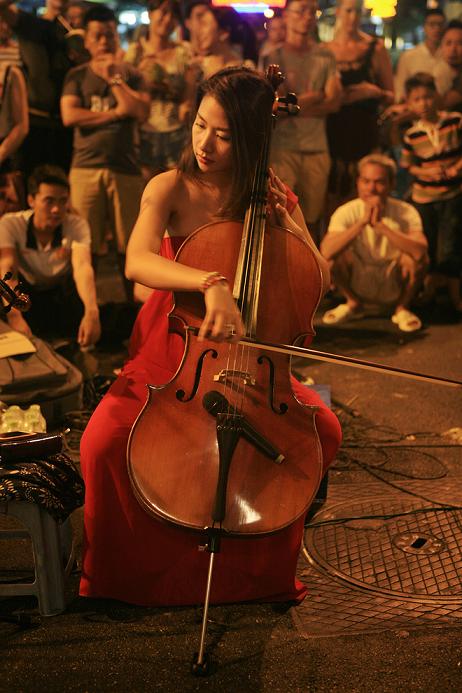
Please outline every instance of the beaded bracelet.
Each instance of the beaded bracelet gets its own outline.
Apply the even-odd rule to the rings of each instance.
[[[200,290],[204,293],[212,286],[220,282],[228,283],[227,278],[218,272],[212,272],[205,276],[200,285]]]

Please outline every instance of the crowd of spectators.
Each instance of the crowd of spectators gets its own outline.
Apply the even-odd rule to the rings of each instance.
[[[103,5],[81,1],[47,0],[44,13],[39,17],[18,9],[10,0],[0,0],[0,215],[0,272],[11,271],[26,283],[38,306],[58,304],[69,290],[76,310],[61,317],[53,311],[58,330],[71,331],[83,347],[95,343],[100,335],[95,279],[99,259],[113,242],[124,278],[125,248],[138,213],[143,187],[153,175],[176,166],[184,144],[191,106],[198,83],[220,69],[234,64],[262,70],[276,62],[286,77],[281,91],[297,93],[300,111],[297,117],[281,116],[273,137],[271,163],[277,174],[296,194],[313,237],[331,266],[334,286],[345,302],[325,312],[321,319],[330,326],[359,317],[369,305],[389,312],[399,330],[411,332],[422,328],[417,305],[433,300],[439,287],[446,287],[456,318],[462,315],[460,284],[462,268],[462,21],[446,19],[440,8],[426,11],[423,43],[401,54],[394,69],[383,40],[361,29],[362,7],[360,0],[338,0],[332,41],[319,41],[316,0],[292,0],[267,23],[267,35],[260,42],[249,24],[231,7],[214,7],[206,0],[193,0],[185,5],[173,0],[148,0],[149,25],[122,50],[115,12]],[[7,318],[16,329],[39,332],[49,323],[50,312],[42,308],[22,317],[12,310]],[[124,279],[127,301],[144,300],[143,290]]]

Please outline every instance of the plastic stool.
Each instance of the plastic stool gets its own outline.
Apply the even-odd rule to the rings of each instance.
[[[37,504],[23,501],[0,502],[0,514],[15,517],[25,526],[26,530],[10,529],[0,530],[0,539],[31,538],[34,560],[35,578],[33,583],[12,583],[0,584],[0,596],[35,595],[38,599],[39,612],[44,616],[51,616],[63,612],[65,608],[64,586],[67,567],[63,565],[64,555],[70,555],[68,566],[73,562],[72,543],[72,529],[68,518],[63,524],[58,524],[47,511],[43,509]]]

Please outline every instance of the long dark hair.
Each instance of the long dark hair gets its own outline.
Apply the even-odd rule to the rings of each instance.
[[[243,217],[250,200],[254,171],[265,140],[269,133],[274,92],[268,80],[254,70],[241,67],[230,67],[219,71],[200,84],[197,91],[194,112],[194,119],[202,100],[206,95],[215,98],[225,111],[231,132],[232,156],[231,188],[228,199],[224,200],[219,211],[218,216],[239,219]],[[192,146],[191,131],[189,139],[177,168],[184,174],[197,180],[199,170]]]

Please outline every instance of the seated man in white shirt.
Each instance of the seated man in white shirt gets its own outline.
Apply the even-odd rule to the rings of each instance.
[[[79,215],[68,213],[70,185],[62,169],[52,166],[41,166],[34,171],[29,180],[28,203],[32,209],[4,215],[0,220],[0,273],[2,278],[9,271],[13,276],[9,283],[14,287],[20,279],[24,291],[31,298],[31,308],[24,314],[13,308],[7,314],[7,321],[13,329],[43,337],[74,337],[81,347],[88,347],[97,342],[101,332],[93,268],[91,262],[91,239],[89,225]]]
[[[392,321],[403,332],[412,332],[422,327],[421,319],[409,310],[409,306],[422,280],[428,263],[427,244],[419,214],[410,204],[389,196],[394,184],[396,165],[390,158],[380,154],[372,154],[363,158],[358,165],[359,174],[357,179],[358,197],[338,208],[331,217],[328,230],[321,244],[321,252],[330,263],[334,282],[347,301],[324,313],[322,320],[325,324],[334,325],[362,316],[364,306],[379,307],[392,313]]]

